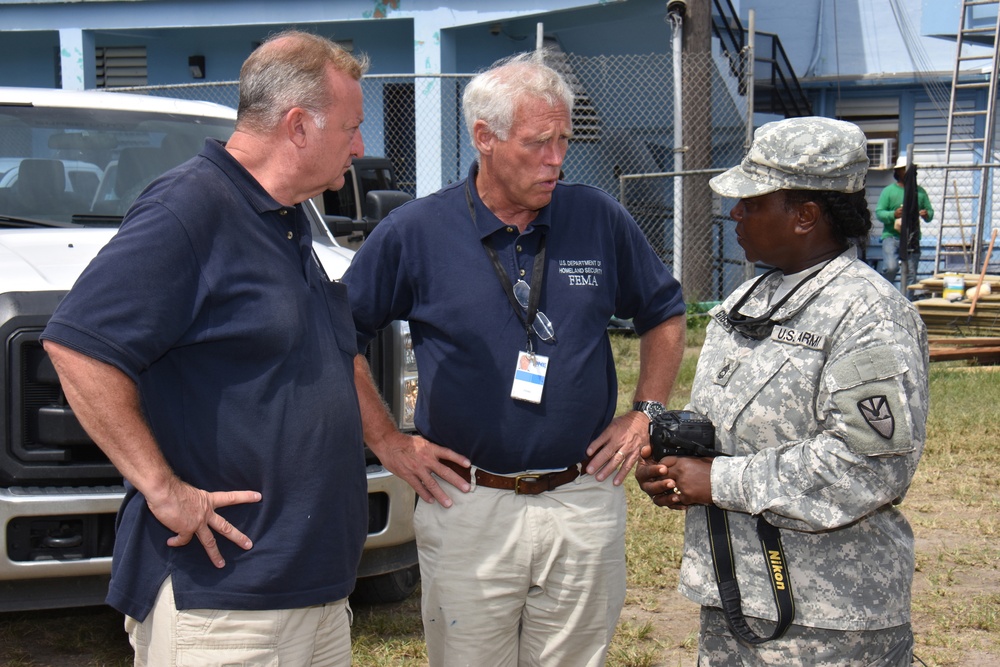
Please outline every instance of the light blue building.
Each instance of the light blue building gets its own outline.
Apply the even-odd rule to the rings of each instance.
[[[366,92],[366,129],[399,130],[432,143],[417,146],[416,152],[435,158],[414,160],[418,194],[426,193],[458,176],[471,158],[460,131],[442,132],[442,117],[455,114],[445,78],[421,79],[421,75],[471,74],[507,54],[534,49],[542,40],[566,53],[591,58],[654,54],[666,59],[649,73],[662,83],[663,100],[671,98],[670,62],[672,35],[667,1],[655,0],[297,0],[0,0],[0,85],[81,88],[176,84],[236,80],[242,60],[268,35],[288,27],[298,27],[330,37],[372,59],[371,75],[414,75],[406,85],[391,85],[369,103]],[[868,183],[872,207],[881,189],[892,181],[891,167],[901,148],[913,143],[928,162],[942,159],[947,110],[963,3],[959,0],[699,0],[686,0],[689,23],[711,13],[713,50],[722,71],[725,54],[737,54],[751,25],[755,32],[755,125],[786,115],[814,114],[856,121],[868,135],[873,166]],[[645,128],[621,118],[625,111],[602,104],[601,95],[595,93],[593,114],[601,119],[605,137],[624,137],[621,148],[641,152],[637,164],[649,171],[673,170],[672,119],[650,119]],[[577,158],[599,160],[598,174],[586,179],[610,190],[621,164],[595,144],[582,142],[573,151]],[[744,147],[740,133],[712,149],[712,167],[729,167]],[[973,109],[986,107],[985,90],[963,92],[963,104]],[[632,135],[657,135],[635,150]],[[642,99],[633,105],[666,106],[655,100]],[[981,9],[996,22],[996,4]],[[375,142],[372,152],[390,152],[391,147]],[[602,83],[608,100],[614,84]],[[662,206],[674,206],[669,193]]]
[[[670,34],[665,24],[666,3],[661,0],[511,0],[505,2],[413,0],[186,0],[0,0],[0,35],[6,56],[0,62],[0,85],[82,88],[119,85],[172,84],[236,79],[242,60],[266,35],[289,26],[303,27],[346,43],[372,56],[373,73],[468,73],[514,51],[534,48],[538,23],[568,54],[593,55],[670,52]],[[710,10],[718,23],[733,9],[746,29],[753,10],[757,31],[778,36],[792,69],[817,114],[853,118],[877,117],[886,122],[872,124],[874,134],[894,133],[903,146],[915,139],[914,116],[928,100],[928,86],[950,85],[961,0],[798,0],[791,11],[786,0],[688,0],[689,12]],[[765,36],[758,49],[758,58],[766,57],[770,42]]]

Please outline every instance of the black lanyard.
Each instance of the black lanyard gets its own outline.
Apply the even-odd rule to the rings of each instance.
[[[527,340],[527,350],[531,353],[533,349],[531,341],[532,327],[537,314],[544,277],[544,264],[546,236],[540,232],[539,246],[534,259],[529,296],[526,315],[522,314],[522,308],[513,292],[513,284],[503,267],[496,252],[488,238],[481,239],[483,246],[490,259],[498,279],[508,298],[516,315],[525,328]],[[472,200],[469,182],[466,181],[466,199],[472,221],[476,226],[476,216],[474,204]]]

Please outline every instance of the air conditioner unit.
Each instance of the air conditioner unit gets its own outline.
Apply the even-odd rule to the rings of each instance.
[[[894,140],[890,138],[884,138],[882,139],[869,139],[867,142],[867,153],[870,163],[870,169],[877,170],[883,170],[890,169],[893,164],[893,156]]]

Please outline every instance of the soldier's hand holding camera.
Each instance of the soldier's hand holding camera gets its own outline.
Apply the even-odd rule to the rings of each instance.
[[[679,509],[694,504],[711,504],[711,464],[713,457],[720,454],[714,450],[714,427],[708,419],[692,411],[667,411],[650,422],[650,446],[642,449],[643,461],[636,469],[636,478],[642,490],[648,494],[656,505]]]

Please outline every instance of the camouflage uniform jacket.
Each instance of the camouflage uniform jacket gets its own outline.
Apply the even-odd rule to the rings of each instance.
[[[714,459],[711,475],[713,501],[728,512],[736,569],[746,616],[776,620],[776,608],[756,527],[756,515],[762,514],[780,530],[795,602],[794,624],[840,630],[864,630],[890,627],[909,622],[914,555],[913,534],[897,506],[910,484],[923,448],[928,400],[928,361],[926,329],[912,305],[886,281],[859,259],[852,248],[833,260],[788,299],[771,319],[777,322],[768,338],[752,341],[729,327],[725,315],[752,283],[745,284],[713,311],[692,391],[690,408],[708,416],[716,426],[717,448],[734,456]],[[720,606],[708,535],[705,506],[688,509],[680,591],[699,605]],[[762,315],[782,275],[776,272],[740,310],[749,317]]]

